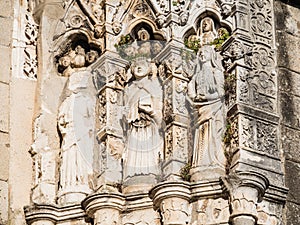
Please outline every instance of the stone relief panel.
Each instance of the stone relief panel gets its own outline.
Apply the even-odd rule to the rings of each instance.
[[[279,157],[280,153],[278,149],[277,143],[278,143],[277,131],[277,127],[276,126],[266,122],[258,121],[248,117],[241,117],[241,119],[240,123],[242,128],[242,132],[240,136],[240,140],[243,147],[249,148],[251,149],[255,149],[260,152],[266,153],[272,156]]]
[[[219,198],[217,199],[207,199],[199,200],[193,204],[194,209],[193,210],[192,220],[191,224],[194,225],[201,224],[205,225],[214,224],[224,224],[228,223],[228,219],[230,215],[229,209],[229,205],[228,200],[222,199],[223,198]]]

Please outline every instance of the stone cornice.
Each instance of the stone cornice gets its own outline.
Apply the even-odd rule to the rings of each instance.
[[[96,211],[102,208],[110,208],[120,210],[121,212],[125,204],[125,198],[122,194],[114,193],[101,193],[99,194],[94,194],[89,196],[85,199],[83,200],[82,205],[86,212],[88,216],[92,217],[95,212]]]
[[[35,221],[43,220],[47,220],[55,222],[59,222],[73,219],[77,219],[84,218],[86,215],[80,204],[71,205],[67,206],[62,206],[41,204],[40,205],[36,205],[25,207],[24,209],[26,220],[28,224],[32,224]]]

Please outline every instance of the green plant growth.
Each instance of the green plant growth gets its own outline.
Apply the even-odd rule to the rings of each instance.
[[[190,181],[191,176],[190,173],[191,165],[192,164],[188,163],[186,165],[181,168],[180,173],[181,178],[185,181]]]
[[[225,73],[224,87],[225,95],[226,102],[228,103],[229,99],[230,94],[231,95],[235,95],[236,87],[236,75],[233,73]]]
[[[232,136],[233,138],[233,132],[232,125],[228,120],[227,122],[223,138],[223,143],[224,141],[225,146],[229,146],[231,142]]]
[[[214,39],[215,40],[211,42],[211,45],[215,45],[215,47],[217,50],[221,50],[221,47],[222,45],[230,36],[229,32],[224,28],[220,28],[218,31],[218,38]]]
[[[119,42],[113,46],[117,49],[117,51],[123,56],[125,54],[125,50],[128,46],[129,45],[133,42],[133,38],[129,35],[131,34],[126,34],[128,35],[122,35]]]
[[[194,51],[196,54],[201,46],[200,43],[200,41],[198,38],[194,38],[190,39],[191,38],[186,38],[184,41],[185,46],[190,49]]]

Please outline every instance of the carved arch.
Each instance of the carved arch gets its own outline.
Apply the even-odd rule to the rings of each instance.
[[[139,19],[141,18],[134,20],[133,20],[131,24],[128,26],[128,30],[132,37],[136,37],[136,34],[139,29],[142,28],[146,29],[148,32],[152,33],[150,39],[157,40],[163,40],[167,39],[165,37],[166,35],[160,30],[158,28],[154,22],[149,19],[145,18]]]
[[[224,20],[219,11],[215,9],[210,7],[207,7],[200,10],[197,10],[196,13],[191,14],[189,20],[189,24],[191,25],[187,25],[185,30],[187,31],[188,30],[192,28],[194,28],[195,31],[198,30],[199,26],[199,22],[205,17],[211,17],[220,24],[220,26],[224,27],[230,31],[232,30],[232,25],[229,21],[225,20]]]

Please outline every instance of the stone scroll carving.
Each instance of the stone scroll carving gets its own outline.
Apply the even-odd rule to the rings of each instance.
[[[124,155],[124,176],[125,180],[131,178],[139,176],[148,176],[148,182],[153,183],[155,177],[159,172],[158,164],[160,155],[163,147],[163,141],[160,132],[162,120],[162,91],[161,86],[155,73],[153,73],[151,63],[144,58],[138,58],[133,63],[130,70],[134,80],[125,87],[124,118],[124,123],[126,139],[126,147]]]
[[[222,139],[225,125],[226,111],[225,113],[224,90],[224,74],[218,56],[212,46],[205,45],[200,49],[196,59],[196,62],[194,74],[188,85],[188,99],[194,111],[194,140],[192,158],[192,180],[198,180],[206,177],[204,170],[208,172],[207,176],[212,176],[211,171],[207,170],[211,167],[216,167],[218,171],[217,175],[224,174],[223,170],[225,162]],[[202,172],[200,168],[204,168]]]

